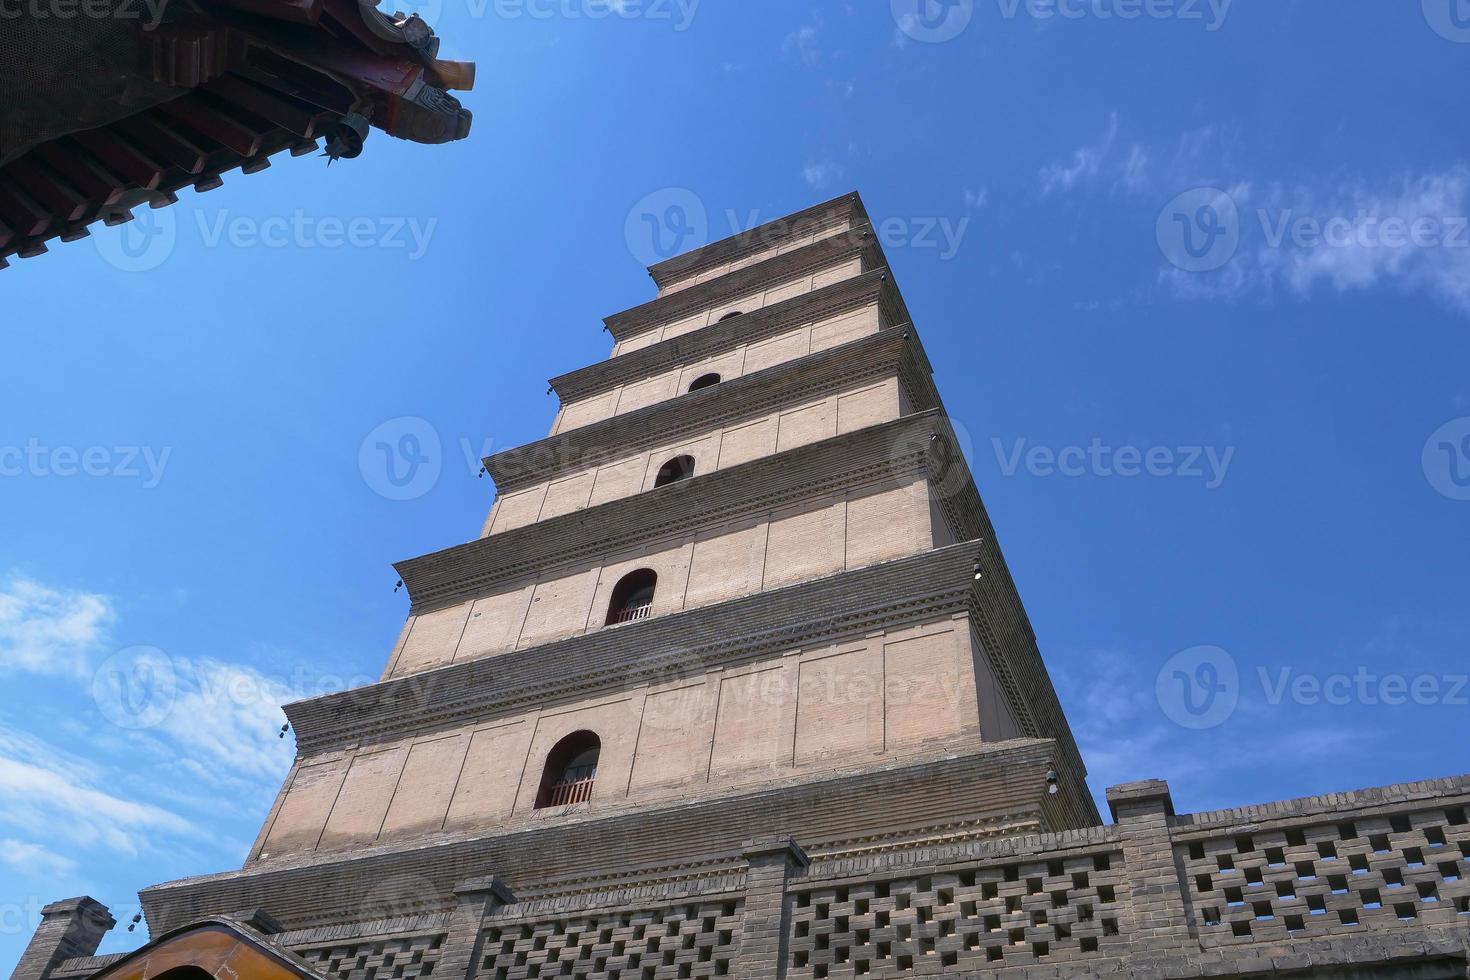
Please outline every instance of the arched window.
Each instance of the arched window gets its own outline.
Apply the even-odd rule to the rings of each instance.
[[[733,311],[721,316],[718,322],[720,322],[743,315],[743,311],[736,310],[738,311]]]
[[[647,618],[650,613],[657,582],[657,575],[652,569],[640,569],[625,575],[618,583],[613,590],[605,625],[613,625]]]
[[[695,472],[696,461],[691,455],[682,455],[673,458],[664,463],[658,472],[654,485],[655,489],[693,476]]]
[[[596,775],[600,751],[600,739],[595,733],[583,730],[569,735],[560,740],[548,754],[535,803],[535,809],[585,802],[590,799]]]
[[[721,376],[716,373],[708,373],[697,378],[689,387],[688,391],[692,392],[707,388],[717,384],[721,382]]]

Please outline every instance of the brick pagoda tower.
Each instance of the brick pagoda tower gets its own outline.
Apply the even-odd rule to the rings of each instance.
[[[552,380],[562,403],[548,438],[486,459],[499,493],[478,539],[397,565],[413,605],[377,685],[288,705],[299,754],[242,870],[154,886],[141,894],[154,942],[135,954],[91,958],[106,910],[85,899],[56,905],[16,980],[152,980],[187,962],[225,980],[222,948],[266,962],[254,975],[367,980],[806,978],[955,974],[1236,976],[1324,964],[1412,964],[1417,977],[1465,976],[1469,778],[1177,817],[1165,783],[1150,781],[1109,789],[1115,824],[1103,826],[1025,613],[933,382],[925,352],[859,198],[852,194],[652,267],[658,298],[608,319],[612,357]]]

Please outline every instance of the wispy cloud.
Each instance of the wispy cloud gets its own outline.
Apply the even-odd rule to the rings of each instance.
[[[0,863],[18,873],[36,873],[52,876],[68,875],[74,872],[78,866],[77,862],[70,858],[53,852],[37,844],[6,838],[0,840]]]
[[[1039,173],[1043,197],[1057,191],[1069,191],[1079,185],[1096,179],[1111,156],[1119,133],[1119,117],[1114,111],[1110,116],[1106,129],[1098,141],[1078,147],[1065,162],[1056,162],[1043,167]]]
[[[37,738],[0,725],[0,798],[6,799],[0,822],[25,833],[31,841],[15,841],[11,853],[17,859],[46,849],[33,838],[65,840],[75,847],[101,847],[130,856],[146,848],[149,835],[158,832],[191,836],[196,834],[189,821],[169,810],[117,796],[101,788],[96,768]]]
[[[1073,151],[1067,159],[1043,166],[1039,172],[1042,197],[1091,189],[1136,196],[1155,196],[1167,190],[1174,193],[1191,186],[1232,183],[1233,159],[1239,136],[1235,127],[1214,124],[1189,130],[1170,143],[1157,146],[1125,139],[1118,112],[1111,113],[1100,138]]]
[[[819,12],[813,11],[810,21],[785,36],[782,42],[782,50],[783,54],[806,66],[816,66],[823,62],[823,53],[818,42],[818,38],[824,25],[824,20]]]
[[[844,168],[835,162],[810,162],[803,169],[802,176],[805,182],[814,190],[822,190],[831,186],[844,176]]]
[[[14,577],[0,591],[0,668],[46,674],[84,675],[88,670],[90,659],[104,641],[115,616],[113,601],[106,595],[48,587],[25,578]]]
[[[972,188],[967,186],[962,191],[964,207],[969,210],[978,210],[987,206],[989,201],[989,191],[987,187]]]
[[[1470,169],[1462,164],[1445,169],[1404,174],[1377,182],[1354,177],[1306,183],[1235,186],[1229,192],[1239,216],[1240,248],[1221,269],[1195,274],[1170,266],[1162,266],[1158,280],[1178,298],[1240,300],[1282,292],[1305,300],[1325,289],[1339,296],[1386,287],[1405,294],[1428,294],[1460,314],[1470,314]]]

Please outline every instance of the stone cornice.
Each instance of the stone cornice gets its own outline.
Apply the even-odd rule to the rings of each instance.
[[[1309,820],[1345,819],[1359,809],[1378,809],[1397,805],[1409,809],[1426,806],[1435,810],[1470,804],[1470,774],[1461,775],[1274,802],[1244,807],[1187,814],[1171,818],[1177,841],[1219,836],[1224,832],[1269,821],[1294,818]]]
[[[688,252],[649,267],[648,272],[660,288],[711,267],[735,260],[745,255],[785,241],[831,227],[846,219],[852,228],[870,223],[859,193],[853,192]]]
[[[652,801],[568,814],[477,836],[461,834],[308,857],[290,864],[256,864],[242,870],[153,886],[139,892],[151,927],[161,931],[225,908],[267,906],[288,930],[346,923],[363,918],[373,889],[386,880],[411,880],[421,894],[420,912],[444,911],[453,907],[453,889],[470,868],[494,871],[523,902],[633,888],[646,881],[713,880],[744,868],[738,852],[744,840],[770,833],[791,834],[821,863],[842,857],[842,841],[885,827],[898,838],[932,825],[969,821],[976,839],[987,837],[995,821],[1013,822],[1022,810],[1038,813],[1046,789],[1041,774],[1055,747],[1047,740],[1018,740],[943,749],[912,759],[885,761],[858,768],[795,775],[776,783],[715,792],[702,797]]]
[[[880,377],[897,370],[916,409],[927,409],[940,404],[932,380],[932,371],[913,326],[905,324],[716,385],[486,457],[483,462],[501,494],[508,494],[567,473],[589,469],[686,436],[698,434],[823,395],[873,377]]]
[[[533,578],[541,573],[601,557],[664,538],[722,524],[843,489],[904,484],[930,465],[931,436],[950,438],[948,427],[938,424],[936,410],[930,410],[726,468],[397,563],[395,567],[411,599],[413,614],[488,594],[498,585]]]
[[[563,405],[591,396],[624,383],[640,380],[666,370],[714,356],[735,347],[789,331],[811,321],[828,318],[878,301],[890,325],[910,321],[889,269],[881,268],[719,323],[564,374],[550,380]]]
[[[715,667],[743,663],[820,640],[903,624],[972,608],[977,543],[968,542],[848,572],[486,658],[453,664],[351,690],[288,704],[284,708],[303,756],[457,726],[517,709],[561,699],[698,676]]]
[[[775,284],[852,257],[863,257],[863,272],[885,267],[887,262],[870,226],[865,225],[760,262],[712,280],[667,295],[605,318],[605,326],[615,339],[620,341],[691,313],[762,287]]]

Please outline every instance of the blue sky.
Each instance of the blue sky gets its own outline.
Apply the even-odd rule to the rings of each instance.
[[[140,886],[239,866],[291,759],[277,703],[377,676],[407,610],[390,563],[474,537],[492,497],[474,459],[543,436],[556,408],[543,379],[607,356],[600,318],[652,297],[641,263],[656,246],[642,217],[683,204],[686,248],[853,189],[863,192],[929,353],[1091,771],[1092,790],[1144,776],[1169,778],[1182,812],[1463,772],[1470,767],[1465,549],[1470,518],[1470,159],[1460,122],[1470,44],[1470,4],[1280,1],[937,4],[623,3],[610,16],[592,0],[433,0],[419,7],[446,38],[442,54],[479,62],[473,138],[430,149],[374,135],[357,161],[288,160],[155,215],[150,237],[106,232],[1,272],[5,382],[0,392],[0,669],[0,965],[14,962],[44,901],[86,892],[128,918]],[[376,428],[404,432],[416,417],[438,474],[398,500],[359,449]],[[138,710],[116,667],[169,687],[168,711]],[[119,926],[103,949],[139,943]]]

